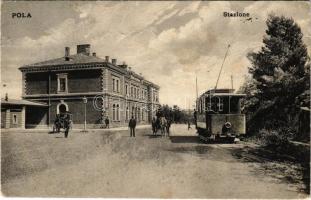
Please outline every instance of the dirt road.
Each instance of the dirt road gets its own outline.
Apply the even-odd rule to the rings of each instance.
[[[110,197],[179,198],[302,198],[307,195],[301,190],[305,187],[302,182],[302,176],[300,167],[289,163],[284,163],[268,160],[255,154],[256,146],[244,143],[236,144],[204,144],[198,141],[193,129],[187,130],[186,125],[173,125],[172,129],[171,138],[152,137],[149,129],[137,130],[137,138],[130,138],[127,131],[93,131],[87,133],[73,132],[66,140],[62,134],[32,133],[2,133],[2,193],[7,196],[42,197]]]

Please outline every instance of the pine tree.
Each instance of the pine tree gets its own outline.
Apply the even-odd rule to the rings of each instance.
[[[248,57],[252,65],[249,69],[250,74],[256,83],[256,89],[257,89],[255,97],[259,99],[256,114],[251,124],[258,128],[264,128],[267,124],[271,124],[275,127],[281,126],[290,122],[292,118],[291,115],[296,113],[292,111],[295,106],[295,99],[307,89],[306,80],[308,75],[306,71],[306,62],[309,59],[306,46],[303,42],[303,35],[299,26],[292,18],[287,18],[283,16],[278,16],[270,15],[266,22],[267,26],[266,34],[263,40],[263,46],[259,52],[253,52],[248,54]]]

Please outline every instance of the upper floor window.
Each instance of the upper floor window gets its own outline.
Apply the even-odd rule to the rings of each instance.
[[[113,77],[112,80],[112,86],[113,92],[120,92],[120,79],[116,77]]]
[[[125,87],[125,93],[127,97],[128,95],[128,84],[126,84]]]
[[[57,91],[60,92],[68,92],[68,83],[67,74],[57,74],[57,81],[58,85],[57,89],[58,87]]]

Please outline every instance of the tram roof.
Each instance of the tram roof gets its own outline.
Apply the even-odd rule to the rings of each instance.
[[[241,97],[245,97],[246,95],[247,94],[243,94],[231,93],[217,93],[213,94],[207,94],[208,97],[209,95],[212,96],[230,96]]]
[[[229,98],[229,96],[234,97],[241,97],[241,98],[246,96],[246,94],[229,93],[219,93],[209,94],[205,93],[203,94],[199,97],[207,96],[205,97],[211,96],[215,96],[224,97],[228,96]]]

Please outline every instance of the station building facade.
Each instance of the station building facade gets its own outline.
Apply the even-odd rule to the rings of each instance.
[[[110,127],[126,126],[129,120],[132,116],[137,119],[138,124],[145,124],[149,123],[159,107],[159,86],[147,80],[140,74],[135,73],[126,64],[118,65],[116,59],[110,59],[108,55],[103,59],[96,56],[96,53],[90,53],[91,47],[88,43],[81,45],[77,45],[77,53],[73,55],[70,54],[70,48],[65,46],[65,53],[63,57],[42,62],[23,66],[19,68],[22,73],[22,81],[23,85],[22,98],[26,100],[34,101],[49,105],[46,109],[45,107],[35,110],[31,118],[26,119],[26,128],[30,128],[48,126],[52,126],[57,114],[68,112],[72,113],[73,128],[82,128],[86,117],[87,128],[99,128],[103,126],[104,119],[108,116],[110,123]]]

